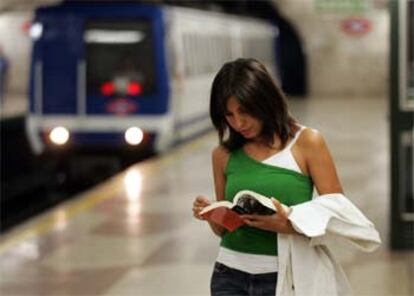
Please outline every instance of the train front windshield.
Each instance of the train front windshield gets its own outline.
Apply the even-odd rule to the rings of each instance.
[[[153,51],[152,28],[150,22],[140,21],[92,21],[87,23],[85,31],[84,38],[86,44],[87,74],[87,91],[88,95],[101,95],[105,96],[124,95],[135,96],[151,94],[155,91],[155,69]]]

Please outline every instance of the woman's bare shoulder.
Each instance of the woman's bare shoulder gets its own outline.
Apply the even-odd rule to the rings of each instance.
[[[212,155],[213,163],[220,164],[224,167],[224,166],[227,162],[229,158],[230,154],[229,150],[223,146],[221,145],[217,145],[212,151]]]
[[[319,151],[326,148],[326,144],[323,136],[319,130],[312,128],[306,127],[303,131],[299,139],[298,138],[298,143],[305,151],[314,152]]]
[[[213,158],[228,158],[230,153],[228,149],[221,145],[217,145],[212,151],[212,154]]]
[[[312,179],[319,194],[336,193],[341,193],[343,191],[336,169],[334,161],[322,134],[318,130],[312,129],[306,129],[301,136],[302,146],[305,149],[302,149],[307,168]]]

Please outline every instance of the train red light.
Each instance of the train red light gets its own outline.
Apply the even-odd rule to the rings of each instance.
[[[101,87],[100,89],[102,94],[106,96],[109,96],[114,94],[115,90],[115,86],[113,82],[105,82]]]
[[[128,86],[128,87],[127,91],[128,95],[138,95],[142,93],[142,88],[141,84],[140,84],[136,82],[130,82]]]

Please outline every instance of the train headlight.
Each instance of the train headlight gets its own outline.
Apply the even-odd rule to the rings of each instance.
[[[141,143],[144,137],[144,133],[143,132],[140,128],[136,127],[131,127],[127,129],[125,133],[125,139],[128,144],[133,145],[137,145]]]
[[[41,23],[37,22],[31,25],[29,29],[29,34],[33,40],[37,40],[41,38],[43,31],[43,25]]]
[[[69,131],[64,127],[61,126],[53,128],[49,135],[50,140],[55,144],[58,145],[62,145],[66,144],[69,139],[70,133],[69,135]]]

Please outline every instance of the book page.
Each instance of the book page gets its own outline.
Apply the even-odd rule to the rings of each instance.
[[[270,198],[267,197],[259,194],[253,191],[247,190],[242,190],[237,193],[234,199],[234,203],[236,204],[239,199],[244,195],[249,195],[253,197],[257,200],[262,204],[267,207],[275,211],[276,211],[276,209],[273,203]]]
[[[242,211],[241,213],[251,214],[270,215],[275,213],[276,209],[273,203],[270,199],[255,192],[246,190],[244,190],[237,193],[234,199],[234,203],[236,204],[236,208]]]
[[[223,200],[224,201],[221,201],[215,202],[208,206],[203,209],[200,213],[200,215],[202,215],[207,212],[219,207],[231,208],[234,205],[231,202]]]

